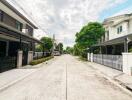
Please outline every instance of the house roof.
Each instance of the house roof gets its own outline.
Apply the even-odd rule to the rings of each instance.
[[[10,9],[14,12],[20,17],[28,23],[33,27],[36,29],[37,29],[39,28],[30,21],[22,14],[15,8],[5,0],[0,0],[0,2],[1,2]]]
[[[123,18],[132,16],[132,13],[128,14],[124,14],[112,17],[105,19],[103,23],[105,25],[109,23],[113,23],[114,21],[113,20],[118,18],[122,18],[125,17]],[[126,19],[125,18],[125,20],[126,20]]]

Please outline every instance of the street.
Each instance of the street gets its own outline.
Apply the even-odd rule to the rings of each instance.
[[[124,92],[119,88],[115,86],[111,83],[105,78],[103,77],[97,72],[92,68],[90,66],[86,65],[81,61],[74,57],[69,55],[62,55],[64,56],[57,57],[55,61],[48,65],[45,65],[29,76],[23,80],[12,86],[0,92],[0,100],[132,100],[132,97],[127,94]]]

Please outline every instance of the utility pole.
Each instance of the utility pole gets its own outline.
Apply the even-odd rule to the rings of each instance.
[[[53,45],[52,50],[52,54],[54,57],[54,53],[55,45],[55,34],[53,34],[53,41],[52,39]]]

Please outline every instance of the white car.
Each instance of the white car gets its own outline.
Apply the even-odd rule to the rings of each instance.
[[[54,51],[54,56],[60,56],[61,55],[59,51]]]

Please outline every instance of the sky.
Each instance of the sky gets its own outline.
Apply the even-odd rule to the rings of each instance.
[[[54,33],[56,38],[56,39],[58,42],[62,42],[65,46],[73,46],[75,42],[75,36],[76,32],[79,32],[81,28],[89,22],[92,21],[97,21],[101,22],[105,19],[109,17],[118,15],[126,13],[132,13],[132,0],[6,0],[16,8],[23,14],[33,22],[39,27],[39,30],[35,30],[34,35],[35,38],[39,39],[44,36],[48,36],[52,37]]]

